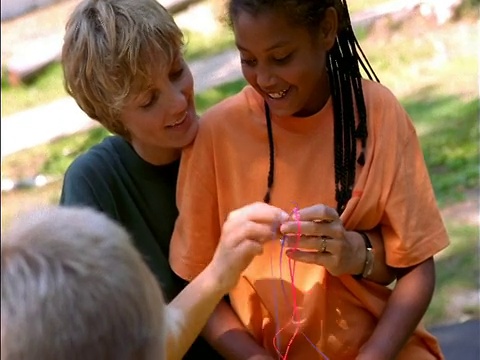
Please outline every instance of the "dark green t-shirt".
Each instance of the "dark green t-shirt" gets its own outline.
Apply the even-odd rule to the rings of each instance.
[[[165,297],[169,302],[186,285],[185,281],[178,277],[171,269],[168,262],[170,241],[178,211],[175,202],[176,186],[179,164],[179,160],[167,165],[155,166],[148,163],[138,156],[129,143],[119,136],[110,136],[81,155],[72,163],[65,174],[60,204],[70,206],[89,206],[106,214],[124,226],[132,236],[135,246],[140,252],[155,275],[163,291]],[[192,359],[211,359],[220,358],[203,342],[198,339],[185,358]]]

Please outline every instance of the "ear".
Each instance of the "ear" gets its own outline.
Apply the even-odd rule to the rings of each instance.
[[[323,45],[326,50],[330,50],[334,45],[337,34],[338,28],[338,13],[334,7],[328,7],[325,11],[324,17],[320,25],[320,37]]]

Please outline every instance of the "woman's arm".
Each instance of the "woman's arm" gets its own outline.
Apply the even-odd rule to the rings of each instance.
[[[222,228],[220,240],[212,260],[208,266],[196,277],[184,289],[167,307],[167,324],[169,332],[167,336],[167,359],[181,359],[205,326],[204,336],[209,343],[227,359],[259,359],[263,357],[252,357],[259,354],[268,355],[264,349],[251,337],[230,306],[224,301],[220,301],[236,284],[241,274],[257,254],[261,254],[263,250],[263,243],[274,238],[271,232],[276,232],[280,223],[288,218],[287,214],[278,208],[262,203],[254,203],[234,211],[229,215]]]
[[[199,335],[214,309],[225,293],[227,289],[218,286],[217,275],[210,265],[201,273],[188,285],[167,305],[165,313],[165,325],[167,329],[167,338],[166,347],[167,359],[176,360],[182,358]]]
[[[394,359],[401,350],[411,335],[425,313],[432,297],[435,285],[435,272],[434,259],[431,257],[419,264],[405,269],[397,269],[397,282],[395,287],[380,319],[373,333],[370,338],[361,349],[357,360],[377,359],[379,360]]]

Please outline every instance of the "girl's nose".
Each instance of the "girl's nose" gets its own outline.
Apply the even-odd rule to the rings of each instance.
[[[266,67],[261,68],[259,67],[257,71],[257,82],[259,86],[263,89],[267,90],[271,89],[272,91],[276,81],[274,74]]]

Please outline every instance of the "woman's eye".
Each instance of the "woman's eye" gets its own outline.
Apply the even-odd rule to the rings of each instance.
[[[147,108],[151,107],[154,103],[157,97],[154,93],[153,95],[151,95],[139,106],[142,108]]]
[[[184,71],[184,67],[182,67],[170,73],[170,79],[173,80],[179,79],[182,75]]]

